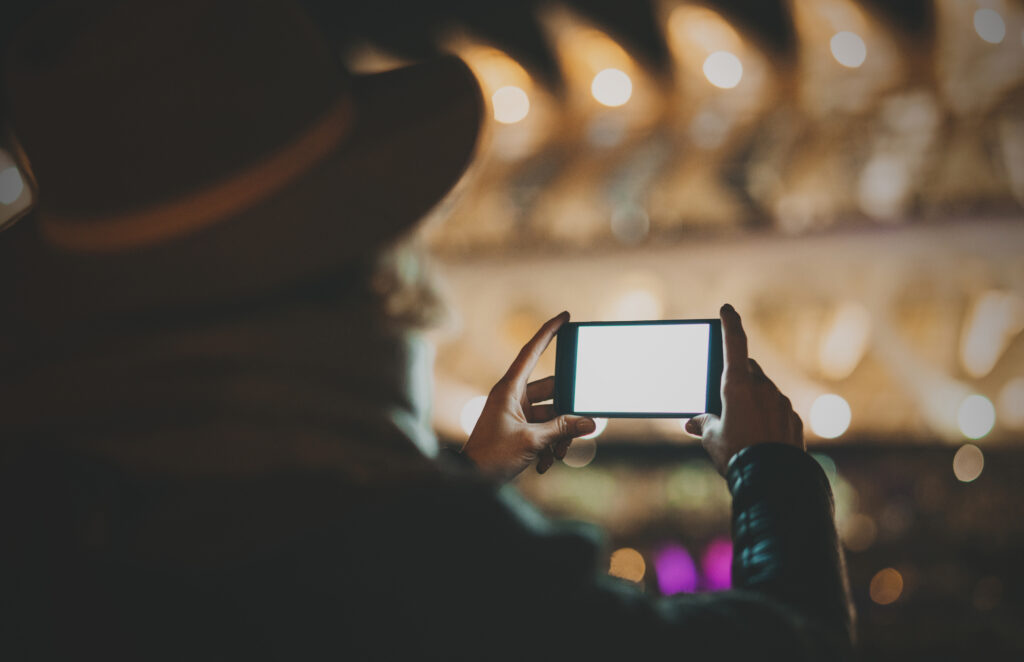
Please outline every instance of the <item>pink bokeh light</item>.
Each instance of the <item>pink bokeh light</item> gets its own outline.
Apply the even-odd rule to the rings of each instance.
[[[676,543],[668,543],[659,549],[654,556],[654,562],[659,590],[664,595],[671,595],[679,593],[691,593],[697,590],[698,582],[697,568],[692,557],[685,547]]]

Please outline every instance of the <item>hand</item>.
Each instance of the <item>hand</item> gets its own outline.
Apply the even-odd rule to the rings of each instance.
[[[481,414],[463,451],[482,471],[501,480],[506,480],[516,475],[537,458],[537,473],[544,473],[553,463],[555,458],[562,459],[574,437],[589,434],[595,430],[595,422],[589,418],[565,415],[557,417],[552,404],[534,404],[553,398],[555,377],[549,377],[527,384],[526,380],[561,325],[569,320],[569,314],[564,312],[547,322],[523,348],[504,376],[491,390]]]
[[[711,414],[702,414],[687,421],[685,430],[700,439],[720,474],[724,476],[730,459],[742,449],[755,444],[773,442],[789,444],[805,450],[802,421],[792,408],[790,400],[782,394],[753,359],[748,358],[746,337],[739,314],[727,303],[721,309],[724,356],[724,367],[721,388],[723,406],[721,419]]]

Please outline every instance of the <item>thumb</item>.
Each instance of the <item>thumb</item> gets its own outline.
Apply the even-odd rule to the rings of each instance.
[[[713,414],[706,413],[690,418],[685,425],[685,431],[690,434],[697,437],[703,437],[705,430],[718,421],[718,417]]]
[[[566,440],[592,433],[596,428],[594,421],[591,418],[563,415],[546,422],[534,425],[537,432],[536,437],[539,446],[546,446],[560,440]]]

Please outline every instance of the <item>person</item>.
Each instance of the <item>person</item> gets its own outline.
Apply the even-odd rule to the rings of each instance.
[[[750,357],[740,315],[728,305],[721,309],[725,355],[722,417],[698,416],[686,425],[701,441],[732,492],[733,590],[658,599],[606,575],[599,536],[589,528],[551,522],[522,500],[506,481],[534,463],[542,473],[594,424],[585,417],[557,416],[548,404],[553,381],[528,378],[567,313],[546,322],[491,391],[482,414],[461,454],[440,453],[429,425],[429,352],[418,329],[436,307],[414,238],[415,223],[456,183],[472,157],[481,117],[480,93],[466,65],[451,56],[373,76],[351,76],[340,67],[324,38],[298,7],[287,2],[187,1],[50,5],[21,25],[5,56],[4,93],[9,119],[39,188],[34,213],[0,235],[2,329],[0,342],[2,590],[0,638],[4,659],[490,659],[645,659],[670,655],[703,659],[843,659],[851,654],[852,614],[827,478],[804,450],[802,427],[789,402]]]

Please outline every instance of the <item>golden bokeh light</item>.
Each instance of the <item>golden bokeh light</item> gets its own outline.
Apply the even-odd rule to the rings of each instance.
[[[870,583],[869,593],[872,601],[880,605],[887,605],[896,601],[901,596],[904,586],[903,576],[893,568],[885,568],[874,575]]]
[[[848,68],[858,68],[865,62],[867,55],[866,45],[859,35],[850,31],[840,31],[833,36],[830,41],[830,49],[833,56],[840,64]]]
[[[596,101],[607,107],[619,107],[625,105],[631,98],[633,89],[632,82],[629,76],[624,72],[615,68],[607,68],[597,73],[594,77],[591,84],[591,93]]]
[[[966,317],[960,343],[960,358],[965,371],[973,378],[985,377],[995,366],[1001,356],[1015,336],[1024,330],[1024,299],[1015,293],[994,290],[985,292],[977,298]]]
[[[999,44],[1003,42],[1006,32],[1006,25],[1001,15],[996,11],[990,8],[978,9],[974,14],[973,19],[973,24],[976,32],[981,39],[991,44]]]
[[[596,455],[596,443],[592,435],[575,439],[571,444],[563,460],[564,465],[574,468],[583,468],[592,462]],[[603,431],[603,427],[598,426],[598,430]]]
[[[810,415],[810,423],[812,431],[818,436],[829,439],[833,439],[842,435],[849,427],[851,420],[851,409],[846,400],[837,394],[825,394],[818,397],[811,406]]]
[[[638,583],[643,580],[646,572],[646,564],[643,557],[636,549],[626,547],[618,549],[611,555],[609,571],[610,575]]]
[[[973,394],[968,396],[962,401],[958,410],[957,420],[960,431],[966,437],[972,439],[979,439],[987,435],[995,425],[995,408],[991,401],[985,396],[978,394]]]
[[[530,109],[529,97],[522,88],[512,85],[507,85],[497,89],[491,97],[494,117],[497,122],[504,124],[514,124],[526,118]]]
[[[819,367],[824,377],[834,380],[847,378],[857,367],[867,350],[871,334],[871,317],[865,306],[857,302],[847,301],[837,307],[820,341],[818,355]]]
[[[959,481],[964,482],[971,482],[977,479],[982,473],[984,466],[984,456],[981,450],[976,446],[972,444],[964,444],[957,452],[954,457],[953,464],[953,468],[954,474]]]
[[[741,82],[743,74],[743,67],[739,58],[734,54],[728,51],[717,51],[712,53],[705,59],[702,69],[707,80],[716,87],[723,89],[733,89]]]

